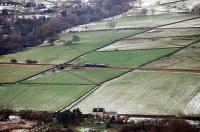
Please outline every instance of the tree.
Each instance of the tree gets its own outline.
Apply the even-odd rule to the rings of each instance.
[[[105,25],[110,29],[114,29],[116,27],[117,23],[115,21],[112,20],[108,21],[109,22]]]
[[[155,11],[156,12],[155,8],[152,7],[150,10],[151,11],[151,15],[154,15]]]
[[[88,29],[88,24],[86,24],[81,28],[85,29],[86,32]]]
[[[137,4],[138,3],[141,8],[143,3],[144,3],[143,0],[137,0]]]
[[[147,14],[148,10],[145,8],[143,8],[140,13],[143,17],[144,16]]]
[[[27,59],[26,62],[28,64],[34,64],[39,63],[35,60],[33,60]]]
[[[80,37],[76,35],[74,35],[72,39],[72,42],[76,43],[75,44],[80,41]]]

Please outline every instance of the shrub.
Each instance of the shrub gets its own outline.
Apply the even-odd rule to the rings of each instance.
[[[15,59],[11,59],[10,62],[12,63],[16,63],[19,62]]]
[[[119,131],[120,132],[136,132],[143,131],[160,132],[198,132],[198,129],[194,126],[193,126],[184,120],[158,120],[154,121],[147,121],[131,124],[123,126]]]
[[[28,64],[34,64],[39,63],[35,60],[33,60],[27,59],[26,62]]]

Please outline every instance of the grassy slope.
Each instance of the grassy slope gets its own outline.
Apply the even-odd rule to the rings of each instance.
[[[53,83],[70,84],[97,84],[109,79],[118,75],[126,71],[126,70],[107,69],[106,69],[66,69],[54,74],[47,76],[40,77],[34,80],[28,80],[24,82],[33,83]]]
[[[180,73],[175,73],[153,72],[132,72],[119,78],[109,82],[105,84],[84,100],[77,106],[85,113],[90,112],[92,108],[98,104],[99,107],[103,107],[107,110],[116,111],[119,113],[138,114],[171,114],[175,115],[182,114],[183,110],[185,106],[197,93],[200,87],[200,74]]]
[[[131,37],[129,38],[145,37],[143,38],[147,37],[146,38],[157,37],[161,37],[176,36],[181,36],[194,35],[198,35],[200,34],[199,32],[199,28],[195,28],[181,29],[182,28],[178,29],[167,29],[157,28],[159,29],[152,30],[148,32],[141,34]]]
[[[17,85],[10,85],[3,87],[0,88],[0,105],[6,106],[8,105],[13,107],[13,109],[26,109],[39,110],[43,110],[54,111],[60,109],[68,104],[78,97],[80,96],[94,86],[90,85],[88,86],[76,85],[33,85],[15,84]]]
[[[200,18],[197,19],[184,22],[171,25],[163,27],[164,28],[175,28],[188,27],[200,27],[200,22],[199,24]]]
[[[17,59],[20,62],[25,62],[26,59],[32,59],[36,60],[40,63],[53,63],[57,64],[65,62],[70,60],[82,54],[92,50],[108,44],[118,39],[123,38],[127,36],[133,35],[137,33],[143,31],[141,30],[131,30],[127,31],[109,31],[97,32],[75,33],[63,34],[59,37],[62,39],[71,39],[72,35],[76,34],[80,36],[81,39],[80,44],[75,45],[63,46],[54,46],[40,47],[36,47],[26,51],[8,55],[2,56],[0,58],[0,62],[8,62],[13,58]]]
[[[1,66],[0,69],[0,83],[15,82],[30,76],[34,74],[38,73],[47,69],[47,67],[31,67],[15,66]]]
[[[87,63],[100,63],[109,64],[110,66],[114,66],[131,67],[136,67],[154,59],[159,58],[159,57],[171,52],[175,50],[176,49],[157,49],[155,50],[149,50],[145,51],[141,50],[135,51],[124,51],[106,52],[94,52],[89,55],[86,56],[74,62],[82,64]]]
[[[116,27],[117,28],[131,28],[148,27],[153,27],[170,23],[195,17],[200,15],[183,14],[179,14],[173,13],[175,14],[166,15],[162,14],[160,15],[156,15],[150,16],[152,15],[146,16],[131,16],[120,18],[115,20],[117,24]],[[88,30],[92,30],[105,29],[107,28],[106,25],[108,21],[98,21],[100,22],[93,23],[88,25]],[[80,26],[78,27],[74,28],[76,29],[82,29],[82,27]]]
[[[194,45],[182,50],[171,56],[166,58],[161,59],[150,64],[145,67],[163,68],[183,68],[187,69],[188,68],[195,69],[199,69],[200,67],[200,43],[198,43]]]
[[[98,51],[113,51],[117,49],[118,50],[129,50],[144,49],[161,48],[181,47],[189,44],[198,40],[195,38],[191,38],[191,37],[187,39],[188,40],[181,38],[169,38],[147,39],[139,39],[125,40],[119,41],[113,44],[103,48]]]

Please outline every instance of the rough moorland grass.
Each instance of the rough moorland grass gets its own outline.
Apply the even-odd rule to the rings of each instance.
[[[153,15],[152,17],[151,15],[145,16],[130,16],[124,17],[114,20],[117,23],[116,28],[138,28],[149,27],[153,27],[170,23],[174,22],[191,18],[198,16],[200,15],[186,14],[178,14],[174,13],[169,15],[167,14]],[[88,30],[92,30],[107,29],[108,27],[106,26],[108,22],[108,21],[103,20],[105,21],[101,21],[89,24],[88,26]],[[73,30],[84,30],[82,26],[78,26],[78,27],[73,28]]]
[[[34,79],[28,80],[24,82],[29,83],[47,83],[64,84],[98,84],[102,82],[112,78],[126,71],[127,70],[110,69],[106,69],[102,68],[98,69],[92,68],[88,68],[86,69],[66,69],[56,73],[47,75],[48,76],[43,76],[37,77]]]
[[[184,37],[186,38],[179,37],[181,38],[178,37],[174,38],[161,38],[143,39],[125,39],[121,41],[119,41],[111,45],[105,47],[97,51],[107,51],[124,50],[130,50],[147,49],[160,48],[164,48],[181,47],[187,45],[193,42],[198,40],[198,38],[194,37]],[[200,40],[200,37],[199,38]]]
[[[20,110],[24,109],[39,110],[55,111],[60,109],[70,103],[77,98],[82,95],[86,92],[91,88],[94,86],[90,85],[41,85],[36,85],[30,84],[32,85],[20,84],[14,84],[16,85],[12,85],[2,86],[0,89],[0,105],[5,107],[8,106],[14,108],[12,109]]]
[[[171,115],[179,115],[183,114],[183,111],[188,102],[196,95],[199,90],[200,86],[200,74],[187,73],[153,72],[132,72],[116,79],[106,83],[92,94],[77,105],[76,107],[80,108],[84,113],[89,113],[93,107],[99,106],[105,108],[106,110],[117,111],[118,113],[129,114],[141,114]]]
[[[175,68],[192,69],[200,69],[200,43],[199,43],[194,44],[194,45],[184,49],[176,53],[171,56],[164,58],[161,59],[157,61],[153,62],[146,66],[146,67],[161,68]]]
[[[0,56],[0,62],[8,62],[13,58],[17,59],[20,62],[24,62],[28,59],[31,59],[36,60],[40,63],[53,63],[57,64],[65,62],[70,60],[82,54],[108,44],[118,39],[133,35],[139,32],[144,31],[142,30],[129,30],[127,31],[112,31],[92,32],[73,33],[63,34],[59,37],[62,39],[71,39],[72,35],[79,35],[79,36],[81,40],[79,44],[76,44],[64,46],[54,46],[40,47],[36,47],[23,52],[20,52],[13,54],[2,56]]]
[[[175,48],[173,49],[164,49],[146,50],[128,51],[123,51],[105,52],[94,52],[80,59],[75,61],[74,63],[84,64],[85,63],[99,63],[108,64],[109,66],[113,66],[130,67],[136,67],[141,65],[145,63],[160,57],[171,52],[175,50]]]
[[[184,28],[187,27],[185,28],[190,27],[200,27],[200,22],[199,24],[200,18],[197,19],[188,21],[175,24],[167,26],[161,27],[164,28]]]
[[[0,83],[16,82],[17,81],[21,80],[30,76],[34,74],[38,73],[47,69],[49,67],[40,67],[34,66],[36,67],[32,66],[34,67],[30,66],[0,66]]]
[[[200,29],[198,28],[185,28],[181,29],[183,28],[177,29],[169,29],[157,28],[157,29],[149,31],[145,33],[134,36],[129,38],[129,39],[133,38],[131,39],[138,38],[146,38],[159,37],[163,37],[176,36],[180,36],[184,37],[182,36],[193,35],[200,35]],[[184,38],[182,39],[186,39],[188,38]]]

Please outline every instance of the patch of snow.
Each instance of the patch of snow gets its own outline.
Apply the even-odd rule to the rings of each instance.
[[[194,97],[193,98],[190,102],[189,100],[189,102],[184,109],[184,114],[191,115],[199,115],[200,113],[200,93],[199,93]]]

